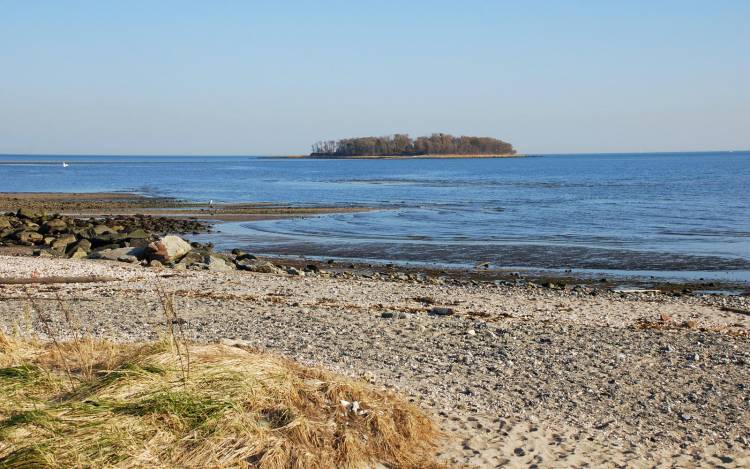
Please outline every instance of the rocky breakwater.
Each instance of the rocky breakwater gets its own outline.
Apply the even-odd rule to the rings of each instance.
[[[117,260],[121,257],[129,261],[141,259],[139,254],[146,252],[151,244],[170,233],[196,233],[210,231],[210,225],[201,221],[162,217],[143,216],[145,215],[81,218],[69,217],[56,214],[50,215],[40,211],[23,208],[15,212],[0,214],[0,246],[25,246],[31,248],[35,255],[48,257],[87,258],[101,258]]]
[[[264,273],[286,273],[294,275],[316,274],[318,269],[314,266],[304,270],[275,265],[239,250],[226,254],[215,252],[210,244],[190,243],[176,234],[211,231],[210,225],[201,221],[143,215],[81,218],[47,214],[43,212],[22,208],[15,212],[0,214],[0,246],[28,246],[37,257],[64,257],[76,259],[95,259],[124,262],[154,267],[168,267],[180,269],[222,271],[241,270]]]

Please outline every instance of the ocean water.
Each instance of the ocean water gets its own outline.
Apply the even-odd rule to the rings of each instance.
[[[750,280],[750,152],[709,153],[549,155],[507,159],[332,160],[279,159],[251,157],[119,157],[97,156],[0,156],[0,191],[71,192],[127,191],[199,201],[241,202],[281,202],[299,205],[367,206],[378,210],[359,213],[325,215],[310,218],[223,224],[211,239],[220,247],[243,247],[260,254],[297,255],[468,266],[478,262],[490,262],[493,267],[515,269],[566,269],[594,275],[604,272],[652,276]]]

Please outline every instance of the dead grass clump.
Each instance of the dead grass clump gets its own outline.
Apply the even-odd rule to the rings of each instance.
[[[190,377],[185,380],[184,367],[168,342],[133,345],[88,341],[81,345],[42,343],[0,335],[0,448],[0,466],[7,467],[257,467],[262,468],[369,467],[379,463],[391,467],[435,467],[432,456],[438,432],[420,410],[389,393],[374,390],[363,384],[271,355],[222,345],[189,345]],[[84,367],[78,362],[77,355],[93,357]],[[57,358],[61,352],[70,358],[64,364]],[[68,386],[71,376],[77,386]]]

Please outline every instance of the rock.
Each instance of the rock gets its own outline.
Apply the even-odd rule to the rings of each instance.
[[[106,249],[90,253],[88,257],[91,259],[102,259],[115,261],[124,256],[133,256],[137,259],[144,256],[145,252],[144,248],[140,248],[122,247],[124,248]]]
[[[67,224],[64,220],[59,218],[55,218],[47,221],[42,225],[41,230],[45,233],[51,234],[54,233],[63,232],[67,230]]]
[[[203,254],[195,251],[191,251],[184,256],[174,267],[179,270],[183,270],[189,268],[194,265],[199,264],[203,264],[204,258]]]
[[[306,272],[310,272],[319,273],[320,271],[319,267],[317,265],[311,264],[309,264],[305,266],[304,271]]]
[[[217,256],[210,255],[212,256],[206,256],[205,263],[209,271],[213,271],[226,272],[235,270],[232,264],[228,263],[223,259]]]
[[[165,236],[156,241],[149,244],[147,249],[149,257],[160,261],[174,262],[178,261],[188,253],[190,252],[192,248],[189,243],[188,243],[178,236],[172,235]]]
[[[114,234],[117,232],[108,226],[102,224],[96,225],[95,225],[92,229],[91,227],[91,231],[93,234],[92,238],[93,237],[94,237],[106,234]]]
[[[51,245],[53,249],[63,252],[67,249],[67,246],[76,242],[76,238],[75,235],[69,234],[65,234],[56,239]]]
[[[386,311],[385,311],[381,313],[381,318],[388,319],[394,318],[395,314],[394,312]]]
[[[81,239],[81,240],[67,247],[67,250],[69,254],[72,252],[80,250],[88,253],[91,249],[91,244],[89,240],[85,239]]]
[[[20,208],[16,214],[18,218],[22,218],[31,220],[35,219],[42,218],[46,215],[44,212],[39,212],[31,209],[25,208]]]
[[[145,230],[141,229],[136,229],[123,235],[125,239],[133,240],[134,239],[145,239],[149,238],[149,235]]]
[[[113,244],[117,244],[122,241],[126,239],[124,235],[119,234],[115,233],[109,233],[100,235],[90,239],[93,245],[99,247]]]
[[[270,262],[264,261],[260,261],[250,264],[243,264],[242,266],[238,265],[242,270],[245,270],[260,273],[271,273],[276,274],[283,273],[283,271]]]
[[[12,225],[7,217],[0,217],[0,231],[12,228]]]
[[[89,253],[85,250],[78,248],[73,249],[75,250],[69,251],[68,256],[71,259],[82,259],[87,257]]]
[[[117,258],[117,261],[121,262],[130,263],[138,263],[139,259],[135,256],[131,255],[125,255]]]
[[[476,331],[472,329],[469,329],[467,332],[468,335],[470,336],[474,336],[476,335]]]
[[[35,231],[24,230],[18,233],[16,233],[15,237],[18,242],[22,244],[29,245],[37,244],[43,242],[44,236]]]
[[[304,276],[304,272],[299,271],[297,268],[293,267],[288,267],[286,270],[286,271],[289,275],[296,276]]]
[[[254,260],[252,261],[257,260],[257,257],[251,254],[246,253],[242,252],[242,253],[237,255],[236,260],[239,261]]]
[[[428,313],[432,315],[443,316],[447,316],[455,314],[455,312],[452,308],[442,307],[434,307],[430,309]]]
[[[152,260],[149,262],[149,266],[156,269],[163,268],[163,264],[160,261],[156,260]]]

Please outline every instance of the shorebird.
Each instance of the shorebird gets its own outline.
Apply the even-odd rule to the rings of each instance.
[[[67,168],[69,166],[64,160],[62,163],[63,168]]]

